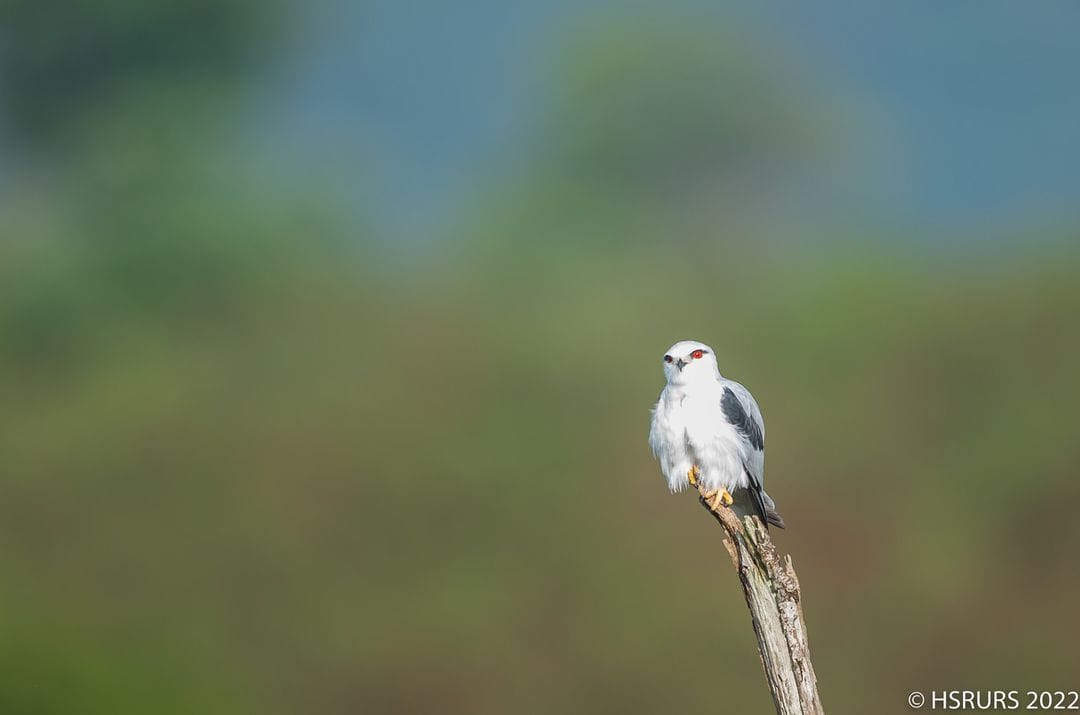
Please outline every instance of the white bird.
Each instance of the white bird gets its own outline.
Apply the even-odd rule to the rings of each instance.
[[[763,522],[784,528],[784,521],[776,511],[774,501],[764,492],[764,425],[760,409],[751,394],[743,385],[723,377],[719,371],[714,351],[707,345],[694,341],[681,341],[672,346],[663,356],[663,367],[667,382],[653,410],[650,434],[650,445],[672,493],[701,483],[707,501],[715,510],[720,504],[733,507],[738,515],[756,514]]]

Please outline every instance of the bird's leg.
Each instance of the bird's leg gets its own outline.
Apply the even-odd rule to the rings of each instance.
[[[714,512],[722,506],[729,507],[733,502],[733,498],[726,488],[717,490],[711,490],[703,494],[705,501]],[[693,464],[687,475],[689,482],[692,487],[698,487],[698,478],[700,474],[700,469]]]
[[[703,496],[707,505],[714,511],[719,510],[721,506],[730,507],[733,502],[733,498],[729,492],[725,489],[707,491]]]

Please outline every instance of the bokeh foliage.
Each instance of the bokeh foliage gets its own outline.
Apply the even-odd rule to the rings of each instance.
[[[1022,235],[1028,250],[901,248],[874,226],[796,246],[773,238],[738,180],[746,169],[799,167],[825,150],[792,114],[801,108],[779,71],[736,43],[710,44],[710,28],[629,27],[587,37],[553,69],[558,92],[532,169],[491,192],[458,232],[403,260],[301,175],[271,189],[237,158],[234,123],[249,82],[259,81],[281,17],[271,4],[231,3],[9,3],[5,9],[5,126],[21,150],[0,215],[0,712],[28,713],[213,712],[706,712],[721,702],[734,713],[770,711],[745,610],[713,524],[689,497],[668,498],[646,448],[647,410],[660,387],[659,355],[674,340],[694,336],[716,346],[722,369],[754,390],[768,419],[770,487],[791,528],[776,538],[795,555],[824,702],[835,712],[901,712],[909,690],[939,688],[1061,688],[1073,684],[1080,533],[1072,516],[1080,457],[1071,402],[1080,354],[1074,230],[1057,241]],[[64,16],[81,29],[76,43],[55,32]]]
[[[219,84],[240,82],[267,59],[281,33],[283,11],[280,1],[225,0],[220,2],[168,0],[108,0],[100,3],[81,0],[6,0],[3,7],[3,38],[0,66],[8,125],[24,141],[46,146],[56,143],[69,132],[100,116],[105,123],[115,119],[116,106],[132,95],[159,92],[206,93]]]

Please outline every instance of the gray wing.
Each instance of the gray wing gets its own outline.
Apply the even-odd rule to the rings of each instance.
[[[744,450],[744,459],[751,477],[755,479],[759,485],[763,486],[764,468],[764,450],[765,432],[763,420],[759,407],[749,391],[739,383],[725,380],[721,405],[724,416],[742,438]]]
[[[724,416],[740,436],[743,444],[743,464],[749,478],[751,495],[753,499],[755,508],[764,524],[772,523],[782,527],[783,522],[775,511],[775,506],[764,490],[764,453],[765,431],[763,419],[760,409],[750,392],[741,384],[725,379],[721,405]]]

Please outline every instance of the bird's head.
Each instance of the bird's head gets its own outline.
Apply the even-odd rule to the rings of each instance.
[[[695,341],[680,341],[668,349],[663,356],[663,367],[668,383],[681,386],[689,385],[699,382],[706,382],[716,380],[719,374],[715,353],[708,345]]]

